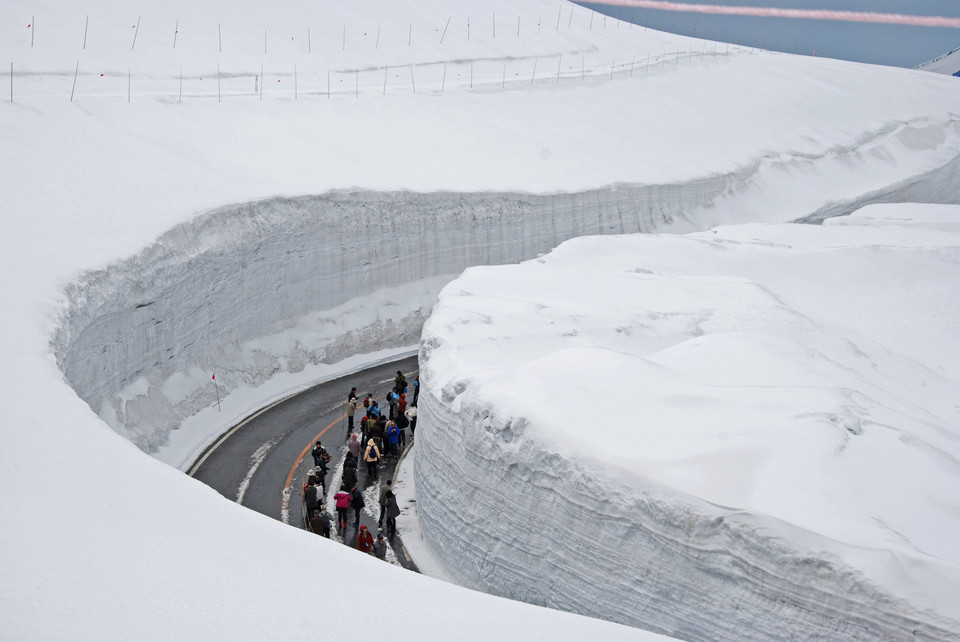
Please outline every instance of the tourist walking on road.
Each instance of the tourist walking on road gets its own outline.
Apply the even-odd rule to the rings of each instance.
[[[386,517],[388,537],[393,538],[396,534],[396,517],[400,515],[400,510],[395,495],[391,489],[387,491],[385,495],[386,499]]]
[[[379,496],[379,503],[380,509],[378,521],[378,528],[382,528],[386,511],[386,493],[392,489],[392,480],[388,479],[385,484],[381,489]]]
[[[357,390],[354,386],[348,395],[347,406],[348,431],[352,432],[354,428],[354,415],[357,409],[358,398],[357,395]]]
[[[417,420],[417,407],[415,401],[406,412],[406,417],[410,423],[411,437],[415,437],[415,431]]]
[[[326,509],[325,504],[321,503],[319,513],[321,529],[321,534],[325,537],[329,539],[331,534],[332,516]]]
[[[308,517],[313,515],[314,511],[317,510],[320,500],[319,490],[316,486],[314,479],[311,477],[304,492],[304,500],[307,510],[306,514]]]
[[[387,446],[386,450],[388,457],[397,457],[397,447],[399,440],[399,430],[396,424],[392,419],[386,423]]]
[[[419,374],[415,379],[414,384],[414,395],[412,400],[411,405],[416,406],[418,402],[418,398],[420,390]]]
[[[342,472],[341,483],[345,488],[353,488],[358,482],[358,471],[356,467],[355,460],[349,457],[346,457],[344,467]]]
[[[315,474],[318,483],[321,485],[323,494],[326,495],[326,476],[328,472],[328,463],[331,457],[328,453],[324,450],[316,469]],[[317,445],[319,448],[323,448],[318,440]]]
[[[318,509],[313,512],[313,516],[310,521],[312,531],[317,534],[327,538],[330,538],[330,514]]]
[[[376,540],[373,545],[373,552],[376,557],[385,561],[387,545],[382,532],[379,532]]]
[[[373,476],[377,475],[379,461],[381,456],[379,451],[373,438],[371,438],[368,443],[364,453],[364,461],[367,462],[367,474]]]
[[[360,531],[358,535],[358,542],[357,547],[361,552],[369,554],[373,547],[374,541],[371,534],[365,525],[360,527]]]
[[[347,516],[350,503],[350,495],[347,491],[346,487],[341,487],[340,491],[334,495],[335,504],[337,513],[338,523],[338,530],[345,531],[347,527]]]
[[[317,440],[315,445],[311,453],[314,460],[314,465],[319,466],[323,456],[327,454],[325,449],[322,445],[321,441]]]
[[[362,434],[360,442],[364,446],[371,437],[372,428],[377,425],[377,421],[375,418],[367,415],[362,422]]]
[[[397,427],[399,431],[399,449],[401,453],[406,445],[406,429],[409,424],[409,421],[404,412],[398,415],[396,422]]]
[[[404,393],[406,390],[406,381],[405,377],[402,372],[403,371],[398,370],[395,379],[395,389],[398,394]]]
[[[360,491],[358,487],[354,486],[350,493],[350,506],[355,510],[355,521],[353,524],[354,528],[360,526],[360,521],[361,511],[365,504],[362,492]]]
[[[358,439],[358,435],[355,433],[351,433],[350,438],[348,445],[348,451],[355,459],[359,460],[360,453],[361,449],[361,445]]]
[[[387,393],[386,398],[389,409],[389,419],[393,420],[396,417],[399,399],[398,394],[396,388]]]

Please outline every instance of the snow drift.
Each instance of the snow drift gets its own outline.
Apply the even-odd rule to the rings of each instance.
[[[420,357],[422,386],[415,465],[419,513],[426,535],[459,582],[485,591],[690,639],[954,639],[959,633],[960,563],[955,544],[960,536],[960,469],[957,317],[960,207],[929,211],[888,205],[834,226],[740,226],[689,235],[577,239],[532,262],[494,268],[472,268],[446,287],[424,329]]]

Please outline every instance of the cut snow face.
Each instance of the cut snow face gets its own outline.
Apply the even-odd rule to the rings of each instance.
[[[868,208],[828,226],[737,226],[683,236],[653,235],[577,239],[534,261],[507,267],[471,268],[444,289],[423,332],[417,460],[418,505],[427,538],[445,558],[449,572],[467,585],[548,605],[574,605],[578,611],[659,631],[698,630],[708,638],[732,637],[745,622],[764,637],[862,625],[882,639],[918,621],[941,627],[960,601],[960,446],[960,343],[957,336],[960,207],[890,206]],[[801,607],[785,606],[768,626],[769,605],[790,593],[801,585],[812,602],[841,604],[849,611],[824,624]],[[690,607],[681,615],[648,596],[678,593]],[[735,610],[738,624],[724,623],[724,614]],[[620,596],[614,603],[596,597],[610,592]]]

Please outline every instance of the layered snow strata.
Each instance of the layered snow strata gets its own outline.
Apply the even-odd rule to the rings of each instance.
[[[913,205],[896,216],[884,205],[833,226],[740,226],[687,235],[577,239],[536,260],[516,266],[471,269],[444,288],[423,333],[420,356],[422,389],[415,464],[419,511],[426,538],[458,581],[481,590],[692,639],[956,639],[960,632],[955,605],[960,604],[960,405],[960,340],[956,332],[960,236],[943,223],[949,209],[925,216]]]
[[[573,193],[535,194],[497,193],[331,192],[323,195],[272,199],[225,207],[177,226],[137,256],[88,274],[67,288],[70,303],[53,342],[58,362],[74,389],[113,428],[145,450],[154,451],[183,420],[241,386],[255,387],[276,374],[397,346],[413,346],[440,286],[468,266],[509,263],[531,258],[570,238],[593,234],[702,230],[720,221],[817,219],[850,213],[862,204],[909,199],[950,202],[959,198],[952,188],[960,174],[960,123],[888,123],[864,133],[858,141],[816,155],[789,153],[760,159],[733,172],[666,184],[627,184]],[[215,373],[219,389],[210,384]]]
[[[223,208],[171,230],[140,255],[89,275],[67,288],[71,304],[54,339],[55,354],[72,387],[112,427],[145,450],[154,450],[186,418],[239,386],[260,384],[275,374],[392,347],[416,345],[423,321],[442,286],[467,266],[517,262],[547,251],[567,239],[586,234],[645,232],[672,225],[696,229],[688,214],[703,209],[737,177],[719,177],[676,185],[633,186],[555,195],[337,192],[319,196],[270,200]]]

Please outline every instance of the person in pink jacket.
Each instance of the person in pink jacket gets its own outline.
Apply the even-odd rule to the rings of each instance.
[[[361,445],[358,439],[357,433],[351,433],[350,438],[348,445],[348,450],[359,462],[359,458],[361,449]]]
[[[345,531],[347,527],[347,516],[350,503],[350,495],[344,487],[342,487],[334,496],[338,520],[338,529]]]

